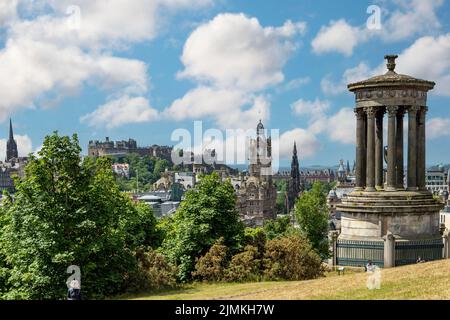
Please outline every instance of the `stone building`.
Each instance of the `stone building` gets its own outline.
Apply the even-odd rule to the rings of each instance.
[[[164,159],[172,163],[171,156],[172,151],[174,147],[167,146],[163,146],[155,145],[147,147],[138,147],[136,140],[130,138],[128,141],[123,140],[121,141],[111,141],[107,136],[104,141],[100,141],[96,140],[92,141],[89,141],[88,148],[88,155],[92,157],[113,156],[122,156],[133,153],[139,154],[141,156],[149,156]]]
[[[277,193],[273,180],[271,150],[271,138],[265,136],[264,126],[260,121],[257,127],[255,139],[250,139],[249,175],[246,179],[242,176],[241,184],[237,191],[237,208],[240,214],[241,218],[247,226],[252,227],[262,226],[265,220],[276,219],[276,213],[275,209]]]
[[[448,191],[448,173],[444,168],[443,166],[437,166],[439,167],[434,167],[427,170],[426,175],[426,188],[431,192],[436,195],[438,195],[443,191]]]
[[[18,153],[17,144],[14,138],[13,130],[12,125],[12,120],[10,119],[9,133],[9,137],[7,141],[7,145],[6,156],[5,162],[10,162],[14,159],[17,159],[18,157]]]
[[[13,176],[17,176],[21,177],[24,173],[24,168],[28,161],[28,157],[19,157],[18,154],[17,142],[14,138],[14,136],[12,124],[12,120],[10,118],[9,129],[9,135],[6,146],[6,158],[4,163],[0,163],[0,191],[6,190],[10,192],[10,193],[14,193],[15,191]]]
[[[428,91],[434,89],[435,83],[395,73],[395,60],[397,56],[386,56],[388,70],[386,74],[348,85],[349,90],[356,95],[356,104],[355,113],[357,118],[356,135],[356,190],[344,197],[336,209],[341,212],[341,232],[338,238],[336,234],[332,234],[334,257],[333,264],[363,266],[369,259],[379,266],[390,267],[414,263],[419,256],[426,260],[441,259],[443,244],[440,232],[439,213],[443,206],[425,187],[425,129],[427,108],[426,104]],[[387,144],[387,168],[386,181],[383,176],[383,156],[384,152],[383,139],[383,116],[388,113]],[[404,156],[403,123],[405,114],[408,118],[408,154]],[[407,157],[407,188],[403,183],[405,157]]]

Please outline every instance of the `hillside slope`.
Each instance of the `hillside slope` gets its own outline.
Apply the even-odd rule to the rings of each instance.
[[[205,299],[236,299],[251,300],[255,299],[268,300],[299,300],[322,299],[362,299],[366,300],[375,299],[450,299],[450,260],[447,260],[382,270],[381,290],[368,290],[366,286],[367,274],[363,273],[352,273],[340,276],[333,273],[324,278],[314,280],[298,282],[273,282],[242,284],[195,284],[180,290],[148,295],[143,294],[133,299],[140,299],[196,300]]]

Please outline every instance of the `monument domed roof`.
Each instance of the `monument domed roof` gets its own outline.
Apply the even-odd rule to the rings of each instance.
[[[399,74],[395,72],[395,59],[399,56],[393,55],[388,55],[384,58],[388,60],[387,66],[388,70],[385,74],[372,77],[366,80],[354,83],[348,85],[348,89],[353,92],[359,89],[375,87],[387,87],[398,86],[419,88],[427,91],[433,89],[435,85],[435,82],[419,79],[413,77],[408,75]]]

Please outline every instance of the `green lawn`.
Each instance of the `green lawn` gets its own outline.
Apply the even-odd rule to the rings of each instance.
[[[329,273],[326,277],[314,280],[297,282],[272,282],[237,284],[195,284],[187,285],[177,290],[154,293],[144,293],[139,295],[119,297],[123,299],[138,299],[193,300],[214,299],[271,300],[302,300],[325,299],[362,299],[366,300],[375,299],[412,299],[416,300],[429,299],[450,299],[450,260],[447,260],[382,270],[381,290],[370,290],[366,288],[367,273],[348,273],[342,276],[338,276],[334,273]]]

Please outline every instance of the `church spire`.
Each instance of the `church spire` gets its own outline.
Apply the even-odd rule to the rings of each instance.
[[[18,154],[17,145],[16,141],[14,140],[14,136],[13,132],[12,121],[10,117],[9,137],[7,143],[6,158],[6,162],[10,162],[12,158],[18,158]]]

